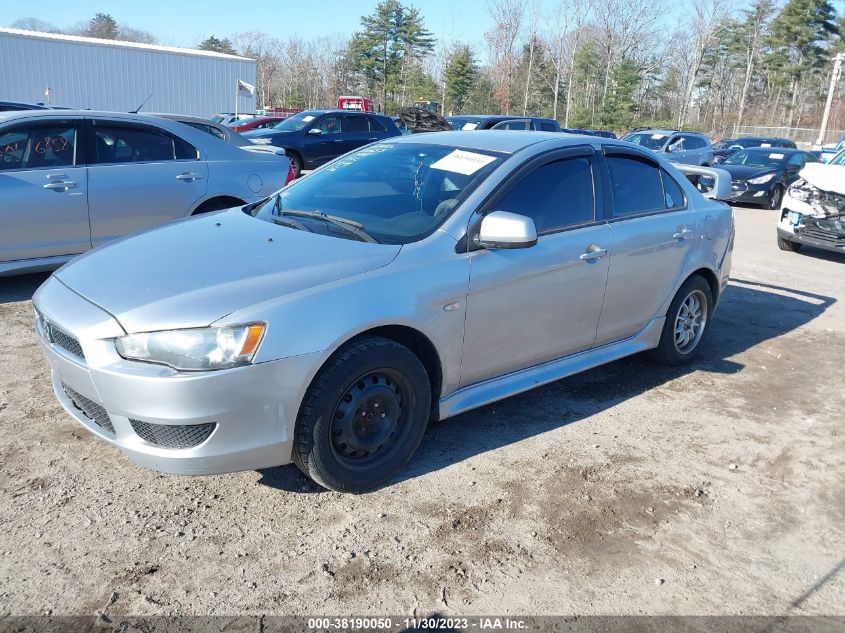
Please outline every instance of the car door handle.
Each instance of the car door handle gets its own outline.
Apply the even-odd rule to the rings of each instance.
[[[684,228],[673,234],[673,238],[677,240],[682,241],[686,239],[690,235],[694,233],[694,231],[690,229]]]
[[[597,260],[608,255],[608,251],[595,245],[591,245],[586,252],[580,255],[579,259],[588,262]]]
[[[336,143],[340,143],[344,140],[342,139],[334,139],[333,142]]]
[[[192,181],[201,179],[204,177],[200,174],[188,172],[176,175],[176,179],[188,182],[192,182]]]
[[[378,137],[370,137],[369,139],[370,141],[374,141],[378,140]]]
[[[43,188],[49,190],[65,191],[69,189],[77,188],[78,184],[74,182],[66,181],[60,181],[58,182],[51,182],[43,185]]]

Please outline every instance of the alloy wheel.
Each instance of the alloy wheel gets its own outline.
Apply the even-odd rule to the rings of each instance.
[[[706,295],[700,290],[693,290],[684,299],[680,305],[675,319],[674,334],[674,344],[677,351],[682,354],[688,354],[696,348],[704,333],[706,325],[708,308]]]

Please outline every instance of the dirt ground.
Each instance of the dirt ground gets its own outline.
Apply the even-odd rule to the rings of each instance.
[[[799,255],[776,250],[773,211],[736,209],[738,229],[731,286],[722,300],[700,363],[682,371],[659,367],[640,357],[627,359],[452,419],[430,429],[418,454],[398,482],[360,498],[323,492],[291,467],[202,478],[164,476],[135,466],[75,423],[57,404],[32,329],[31,296],[45,275],[0,280],[0,614],[396,614],[845,614],[845,256],[807,250]]]

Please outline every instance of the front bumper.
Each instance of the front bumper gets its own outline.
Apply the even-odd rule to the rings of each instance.
[[[290,463],[294,425],[301,399],[322,358],[318,353],[219,371],[187,373],[152,364],[127,361],[116,353],[112,339],[123,331],[111,316],[51,278],[38,292],[33,301],[40,315],[36,320],[36,335],[50,365],[54,393],[66,411],[88,430],[117,447],[133,462],[159,471],[177,474],[212,474],[269,467]],[[53,331],[48,335],[45,323],[51,323]]]
[[[768,204],[771,198],[772,183],[768,183],[760,185],[756,185],[750,184],[745,181],[734,181],[732,184],[732,192],[729,201],[735,203],[742,203],[759,205],[764,204]]]
[[[845,231],[831,231],[818,225],[817,221],[824,223],[824,218],[814,217],[812,206],[788,196],[784,200],[783,209],[777,225],[778,236],[782,239],[815,247],[833,252],[845,253]]]

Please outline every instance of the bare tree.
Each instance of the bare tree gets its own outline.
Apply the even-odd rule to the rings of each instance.
[[[515,63],[514,56],[514,50],[516,42],[521,32],[524,13],[524,5],[522,0],[490,0],[488,8],[496,26],[485,34],[490,52],[491,64],[490,72],[494,80],[496,101],[505,114],[510,114],[512,83]]]

